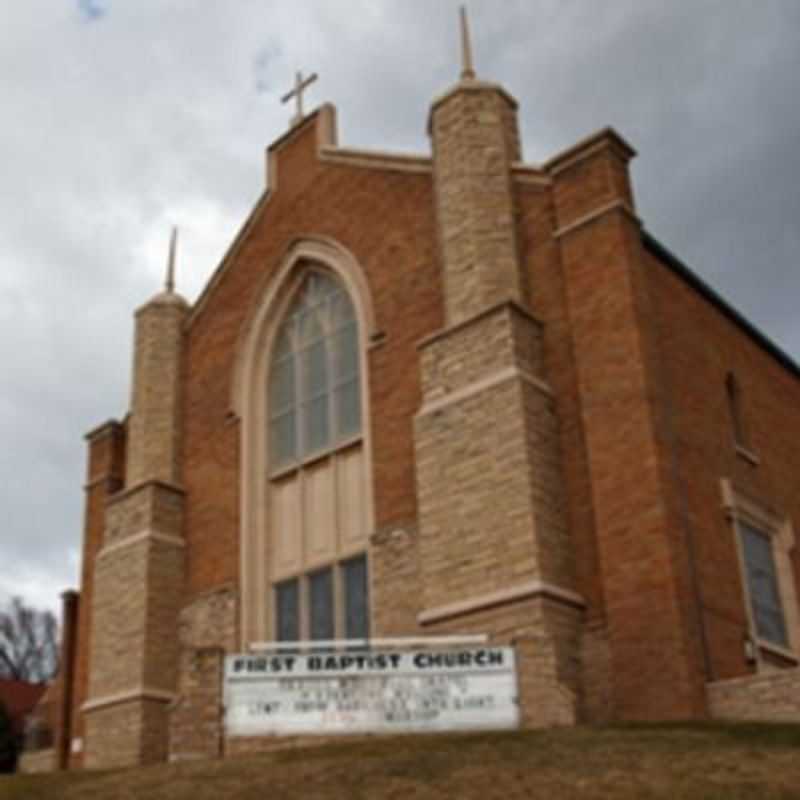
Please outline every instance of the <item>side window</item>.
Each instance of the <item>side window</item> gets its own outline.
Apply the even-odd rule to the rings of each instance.
[[[783,647],[789,647],[786,624],[784,615],[770,534],[740,520],[738,525],[751,610],[758,638],[764,641]]]
[[[744,606],[747,618],[747,637],[745,649],[748,660],[754,661],[758,669],[765,665],[781,667],[796,666],[800,661],[800,613],[792,554],[795,547],[794,530],[790,519],[771,509],[768,505],[737,489],[729,479],[721,479],[721,485],[724,509],[729,519],[737,553]]]

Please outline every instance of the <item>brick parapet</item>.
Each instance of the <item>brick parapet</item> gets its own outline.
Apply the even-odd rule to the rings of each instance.
[[[605,129],[548,162],[543,168],[552,179],[552,193],[557,231],[564,231],[590,218],[599,211],[620,208],[635,216],[635,205],[629,172],[629,161],[635,156],[635,152],[613,129]]]
[[[93,481],[100,479],[115,478],[124,479],[126,428],[124,424],[116,420],[109,420],[84,435],[88,448],[87,471],[87,484],[91,485]]]

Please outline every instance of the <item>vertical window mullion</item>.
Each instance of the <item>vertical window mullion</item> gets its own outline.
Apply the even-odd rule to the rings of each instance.
[[[298,446],[298,454],[300,461],[306,452],[306,440],[304,428],[305,414],[305,382],[303,372],[303,359],[302,357],[303,349],[299,340],[299,335],[295,337],[292,353],[295,366],[295,386],[297,403],[296,407],[295,422],[295,427]]]
[[[336,635],[335,626],[335,615],[333,585],[333,567],[328,567],[310,574],[308,578],[309,588],[309,616],[310,640],[316,640],[334,639]]]
[[[745,603],[745,609],[749,634],[754,646],[754,656],[756,664],[760,666],[762,658],[758,644],[758,635],[748,571],[748,567],[744,545],[743,533],[739,517],[734,515],[733,519],[735,542],[739,558]]]
[[[330,434],[332,443],[339,443],[339,431],[334,407],[335,401],[335,388],[337,380],[334,346],[335,338],[331,298],[330,294],[326,300],[326,311],[324,321],[326,363],[327,367],[327,387],[326,409]]]
[[[334,634],[335,638],[346,638],[346,622],[344,618],[343,587],[342,571],[340,563],[333,566],[333,593],[334,615]]]

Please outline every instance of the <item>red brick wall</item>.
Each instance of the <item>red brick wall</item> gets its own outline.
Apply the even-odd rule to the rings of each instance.
[[[533,313],[543,324],[544,378],[554,391],[560,431],[562,460],[568,506],[567,511],[571,535],[575,550],[576,589],[588,603],[587,619],[592,620],[605,614],[597,551],[595,526],[584,430],[580,407],[576,368],[571,336],[564,277],[557,240],[553,238],[556,222],[552,195],[548,189],[518,183],[516,190],[516,199],[520,214],[519,246],[521,263]]]
[[[677,525],[664,493],[665,463],[655,399],[659,390],[647,341],[645,305],[636,256],[627,250],[632,237],[631,224],[618,211],[572,234],[564,250],[572,333],[578,368],[581,411],[585,426],[595,519],[611,640],[616,705],[625,718],[691,716],[698,712],[698,687],[691,674],[686,612],[678,594],[679,569],[672,540]]]
[[[708,639],[713,681],[747,674],[742,641],[747,629],[745,604],[731,525],[723,512],[720,479],[729,478],[738,489],[793,520],[796,527],[800,521],[800,494],[797,489],[800,467],[800,377],[792,374],[730,319],[651,252],[644,253],[654,303],[655,317],[669,389],[668,400],[688,518],[695,546],[704,624]],[[742,410],[749,434],[750,448],[761,462],[755,466],[736,452],[725,387],[727,372],[734,372],[741,388]],[[794,549],[795,585],[800,587],[800,558]]]
[[[313,117],[299,134],[283,142],[277,152],[277,188],[187,331],[186,342],[184,410],[184,485],[186,489],[187,585],[190,596],[238,578],[239,528],[239,425],[229,416],[236,347],[242,326],[259,300],[257,291],[277,268],[292,239],[311,234],[333,238],[351,251],[365,273],[373,299],[377,328],[386,335],[381,345],[370,349],[369,359],[376,528],[413,521],[416,515],[411,419],[419,404],[419,391],[416,342],[442,325],[442,307],[435,244],[431,175],[326,163],[317,161]]]

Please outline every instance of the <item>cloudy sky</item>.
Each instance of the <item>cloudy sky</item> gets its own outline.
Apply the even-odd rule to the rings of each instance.
[[[450,0],[62,0],[3,0],[0,15],[0,359],[0,510],[0,597],[17,592],[39,606],[56,607],[61,589],[77,585],[85,464],[84,432],[127,411],[133,310],[159,288],[171,224],[180,225],[179,288],[194,300],[263,187],[263,148],[286,129],[291,111],[279,103],[297,68],[321,74],[307,102],[332,101],[339,108],[340,142],[348,146],[428,152],[425,124],[429,101],[457,77],[457,3]],[[503,83],[520,101],[526,160],[539,163],[604,125],[614,125],[640,152],[633,168],[639,212],[650,230],[796,360],[800,359],[800,232],[800,103],[800,0],[472,0],[469,4],[478,75]]]

